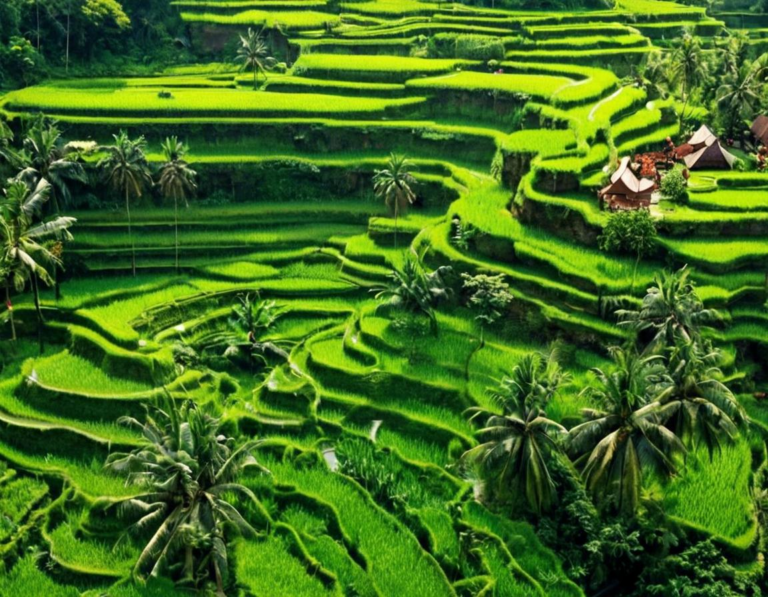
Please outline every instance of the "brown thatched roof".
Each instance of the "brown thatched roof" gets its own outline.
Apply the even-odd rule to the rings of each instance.
[[[768,146],[768,116],[760,115],[755,120],[752,125],[751,130],[757,139],[764,145]]]
[[[691,153],[683,156],[686,166],[690,169],[731,169],[736,158],[721,146],[717,138],[706,125],[703,125],[691,138],[688,143],[694,149]]]
[[[624,157],[621,162],[618,169],[612,174],[610,184],[600,191],[600,196],[615,195],[624,196],[630,199],[638,199],[642,196],[650,196],[653,190],[655,184],[653,180],[638,178],[629,167],[630,160],[629,157]]]

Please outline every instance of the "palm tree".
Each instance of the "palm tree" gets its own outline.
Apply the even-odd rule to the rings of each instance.
[[[682,128],[683,121],[692,90],[705,80],[707,73],[707,66],[700,40],[687,31],[681,39],[679,43],[673,50],[671,56],[671,69],[670,73],[674,81],[681,85],[681,95],[684,102],[683,108],[680,114],[680,127]]]
[[[432,272],[427,272],[417,256],[409,255],[406,259],[401,270],[393,270],[390,283],[385,287],[374,289],[377,293],[375,298],[383,301],[379,307],[394,308],[414,312],[420,312],[428,317],[433,331],[437,331],[437,319],[433,308],[436,303],[450,296],[451,291],[446,282],[446,278],[452,271],[451,266],[442,266]]]
[[[680,343],[688,343],[700,340],[700,328],[719,321],[720,317],[715,310],[705,309],[701,300],[697,295],[693,281],[689,280],[690,270],[684,267],[675,272],[665,270],[654,278],[654,283],[648,290],[639,310],[620,310],[616,312],[619,319],[619,325],[627,327],[641,333],[647,330],[655,333],[645,350],[649,353],[676,346]]]
[[[87,177],[82,165],[76,160],[78,153],[70,150],[69,146],[64,144],[56,122],[49,122],[42,116],[31,128],[23,142],[24,150],[21,155],[23,165],[26,169],[25,176],[29,176],[35,182],[45,178],[51,185],[51,196],[55,212],[60,213],[59,196],[62,204],[67,205],[71,198],[69,183],[75,181],[83,183],[87,182]]]
[[[152,180],[148,163],[144,153],[146,143],[143,135],[135,140],[131,140],[125,131],[121,131],[119,135],[113,135],[116,144],[104,148],[109,154],[98,163],[98,168],[104,172],[107,184],[116,191],[124,193],[131,251],[132,273],[136,276],[136,268],[135,247],[133,239],[130,209],[130,198],[141,198],[145,189],[152,186]]]
[[[262,442],[251,440],[240,443],[222,433],[220,419],[210,415],[190,400],[176,406],[172,397],[167,396],[164,402],[148,410],[145,423],[130,417],[121,417],[120,422],[141,431],[143,444],[129,453],[115,453],[108,457],[106,466],[116,472],[126,475],[127,481],[140,487],[145,492],[118,502],[119,513],[138,520],[128,528],[128,532],[152,532],[151,537],[134,565],[135,577],[157,576],[176,562],[182,563],[182,581],[193,584],[202,573],[215,579],[218,595],[223,596],[228,574],[228,565],[225,526],[235,529],[248,538],[256,536],[256,532],[227,498],[233,495],[263,512],[255,495],[236,480],[245,468],[251,466],[268,473],[255,459],[252,453]]]
[[[263,31],[255,31],[249,27],[247,36],[240,36],[240,45],[238,48],[235,62],[242,62],[241,70],[249,69],[253,70],[254,84],[256,90],[259,73],[263,73],[266,81],[268,71],[272,70],[277,63],[276,59],[270,55],[269,49],[263,38]]]
[[[0,163],[4,162],[14,168],[21,168],[21,162],[19,154],[12,148],[11,144],[14,138],[13,132],[6,122],[0,119]]]
[[[35,218],[39,216],[43,206],[49,197],[50,185],[45,179],[41,179],[35,188],[30,188],[22,181],[17,179],[12,181],[5,193],[6,197],[0,204],[0,238],[2,242],[2,260],[7,270],[6,295],[13,340],[17,339],[10,296],[10,284],[20,292],[30,281],[34,296],[34,301],[38,322],[38,338],[41,355],[44,349],[43,332],[44,321],[40,304],[38,278],[48,285],[54,283],[47,267],[61,266],[61,259],[41,242],[49,238],[68,239],[72,238],[68,230],[75,222],[75,218],[59,216],[50,221],[36,222]]]
[[[594,370],[598,386],[586,389],[602,408],[583,410],[584,422],[571,429],[566,442],[566,451],[581,471],[586,488],[602,506],[612,508],[621,513],[630,514],[636,512],[640,499],[643,469],[648,468],[657,474],[673,475],[676,471],[675,457],[686,450],[679,438],[663,424],[668,414],[655,398],[654,393],[656,381],[664,374],[665,368],[661,356],[640,357],[635,352],[613,347],[610,352],[616,364],[613,371],[606,373],[599,369]]]
[[[700,342],[679,343],[670,355],[668,379],[661,383],[667,387],[658,398],[670,416],[667,424],[685,443],[694,448],[702,441],[706,446],[711,458],[721,447],[721,438],[732,442],[737,433],[737,425],[744,424],[749,420],[744,410],[728,387],[722,381],[722,372],[717,366],[723,358],[718,351],[705,348]]]
[[[416,196],[411,187],[415,185],[417,181],[412,174],[413,164],[406,156],[398,155],[391,153],[385,169],[376,171],[373,179],[375,196],[384,198],[387,208],[393,213],[395,220],[395,233],[394,244],[397,249],[398,219],[401,212],[407,210],[408,206],[414,203]]]
[[[172,199],[174,203],[175,245],[175,267],[177,274],[179,270],[179,246],[178,223],[178,207],[179,201],[183,201],[188,206],[187,199],[196,192],[197,187],[195,182],[196,172],[192,170],[184,159],[187,149],[174,135],[165,139],[162,145],[165,161],[161,167],[158,184],[163,195],[167,199]]]
[[[759,107],[762,100],[761,92],[762,83],[756,76],[756,72],[753,66],[748,64],[744,64],[738,68],[731,70],[724,76],[723,81],[717,91],[717,104],[725,108],[729,116],[728,122],[729,136],[733,136],[734,128],[738,126],[742,131],[744,126],[739,126],[745,118],[750,118]]]
[[[485,486],[489,485],[502,495],[517,495],[524,494],[532,510],[539,513],[549,508],[556,500],[556,488],[549,471],[548,462],[559,449],[554,437],[566,433],[565,428],[546,417],[544,411],[534,406],[517,413],[490,416],[484,428],[477,433],[483,443],[464,453],[461,459],[480,466]]]
[[[548,462],[560,449],[555,438],[566,434],[565,428],[547,418],[544,410],[549,402],[569,378],[557,364],[555,351],[548,354],[529,353],[514,367],[510,375],[502,379],[497,390],[491,393],[492,398],[501,408],[501,415],[482,408],[470,408],[467,412],[472,414],[471,420],[487,416],[486,426],[477,435],[487,441],[466,452],[463,458],[480,466],[486,485],[490,480],[495,483],[494,488],[501,493],[511,490],[512,495],[524,493],[531,508],[538,513],[552,505],[556,499],[555,485],[549,473]]]
[[[493,400],[500,405],[504,412],[521,412],[532,407],[545,408],[561,388],[571,380],[569,374],[562,369],[558,363],[555,351],[551,351],[547,354],[534,352],[526,354],[514,367],[510,375],[503,377],[497,390],[492,393]]]
[[[267,364],[266,355],[270,354],[286,361],[290,358],[289,353],[280,346],[274,342],[264,340],[262,336],[273,329],[279,318],[285,314],[285,309],[273,300],[262,300],[258,294],[254,296],[249,293],[237,297],[238,301],[233,307],[230,322],[231,327],[241,333],[246,334],[247,342],[243,342],[237,337],[228,339],[225,355],[229,357],[234,356],[244,347],[252,358],[263,365]],[[227,336],[219,336],[223,338]]]

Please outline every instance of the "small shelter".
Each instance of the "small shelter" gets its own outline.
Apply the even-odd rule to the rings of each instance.
[[[764,146],[768,146],[768,116],[760,115],[754,121],[751,127],[751,131],[757,140],[759,142]]]
[[[680,155],[688,168],[692,170],[711,169],[731,169],[736,158],[724,148],[723,148],[718,139],[706,125],[702,125],[700,129],[693,135],[686,145],[681,147],[686,147],[685,155]]]
[[[618,169],[612,175],[609,184],[597,193],[603,206],[613,211],[617,210],[636,209],[650,206],[652,195],[655,185],[653,180],[637,177],[630,167],[630,157],[623,157]]]

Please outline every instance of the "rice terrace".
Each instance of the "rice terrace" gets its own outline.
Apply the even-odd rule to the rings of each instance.
[[[155,597],[182,595],[265,597],[729,597],[768,594],[768,0],[0,0],[0,543],[0,597]]]

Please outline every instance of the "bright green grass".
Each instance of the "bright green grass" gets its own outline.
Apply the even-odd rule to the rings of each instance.
[[[30,365],[35,371],[41,384],[48,387],[86,394],[91,393],[98,395],[115,395],[135,393],[150,390],[150,386],[138,381],[112,377],[108,375],[84,358],[71,354],[67,350],[52,356],[39,359]]]
[[[297,62],[294,68],[295,74],[357,73],[394,73],[399,78],[408,79],[417,74],[426,75],[444,73],[454,70],[458,66],[471,63],[467,61],[451,59],[425,59],[408,57],[318,54],[304,54]]]
[[[689,193],[690,204],[693,208],[703,210],[746,211],[768,211],[768,190],[757,188],[753,189],[746,188],[742,189],[721,189],[713,192]]]
[[[42,481],[29,477],[18,477],[0,485],[0,542],[5,541],[14,531],[28,513],[33,505],[38,503],[48,492],[48,486]]]
[[[416,539],[397,520],[386,513],[361,489],[344,478],[319,468],[301,470],[282,463],[266,461],[265,463],[272,472],[277,483],[291,483],[301,491],[332,504],[337,508],[343,528],[369,561],[369,573],[383,594],[396,595],[418,595],[424,597],[448,596],[453,594],[447,579],[435,562],[425,557]],[[409,570],[407,575],[402,574],[402,570]]]
[[[150,115],[201,114],[208,112],[233,115],[263,113],[277,116],[288,113],[337,115],[346,114],[374,114],[401,107],[416,106],[425,100],[417,97],[394,99],[343,97],[314,94],[283,94],[266,91],[258,92],[242,89],[175,89],[171,100],[158,97],[158,89],[131,88],[127,89],[65,89],[54,87],[37,86],[14,92],[4,98],[5,106],[15,111],[43,111],[51,113],[124,114],[141,113]]]
[[[221,25],[228,25],[245,26],[250,25],[268,28],[279,26],[290,29],[308,29],[324,27],[326,23],[338,24],[340,17],[329,13],[299,10],[295,11],[279,11],[248,10],[233,14],[224,14],[212,12],[182,11],[180,16],[187,22],[193,22],[211,23]]]
[[[521,94],[541,98],[548,98],[564,87],[573,83],[571,79],[564,77],[545,75],[506,74],[498,75],[465,71],[433,78],[416,79],[408,81],[407,87],[416,90],[449,89],[475,91],[483,91],[492,90],[510,94]]]
[[[667,513],[693,523],[728,539],[736,539],[748,532],[753,523],[753,508],[749,496],[749,489],[751,470],[751,455],[747,441],[741,440],[733,445],[726,445],[720,454],[716,452],[711,462],[705,448],[701,448],[688,455],[688,466],[664,489],[663,500]]]
[[[660,241],[666,248],[683,258],[697,263],[706,264],[731,265],[736,266],[746,263],[759,262],[768,256],[768,241],[759,237],[731,237],[697,238],[665,238]]]
[[[71,510],[67,513],[66,520],[50,533],[53,556],[67,566],[86,571],[103,572],[119,576],[128,574],[140,552],[132,546],[129,540],[123,540],[116,544],[96,539],[85,540],[77,536],[78,529],[83,521],[87,520],[88,510]]]
[[[238,580],[243,583],[256,595],[268,595],[278,597],[304,596],[308,597],[341,595],[338,589],[332,590],[327,588],[305,568],[305,564],[289,553],[289,547],[284,539],[272,535],[261,541],[243,541],[237,544]]]
[[[73,586],[63,586],[54,582],[51,578],[41,571],[38,566],[34,555],[28,555],[22,559],[6,574],[0,574],[0,595],[36,595],[50,597],[80,597],[80,592]]]

